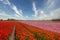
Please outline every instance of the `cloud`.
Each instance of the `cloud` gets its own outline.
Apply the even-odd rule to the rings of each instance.
[[[1,11],[0,9],[0,19],[2,19],[6,20],[10,17],[12,16],[10,15],[4,11]]]
[[[38,20],[48,20],[48,17],[50,17],[46,14],[42,14],[44,15],[40,15],[38,18]]]
[[[14,16],[15,14],[14,18],[16,15],[16,17],[24,19],[24,16],[22,15],[23,13],[21,9],[19,9],[13,4],[8,0],[0,0],[2,2],[6,5],[10,6],[10,8],[15,12]]]
[[[15,5],[11,6],[11,7],[15,12],[18,16],[23,17],[22,14],[23,13],[22,10],[18,10],[16,6]]]
[[[36,17],[38,14],[37,8],[36,7],[35,2],[32,3],[34,13],[33,17],[34,15]]]
[[[32,20],[44,20],[48,19],[48,15],[45,14],[44,9],[43,10],[41,9],[37,9],[36,6],[35,2],[32,3],[34,14],[34,16]]]
[[[4,1],[2,0],[0,0],[0,1]]]
[[[2,2],[7,5],[11,5],[12,4],[8,1],[10,0],[0,0]]]
[[[48,0],[46,5],[47,11],[49,9],[53,9],[55,6],[56,0]]]
[[[18,14],[10,15],[6,12],[1,10],[0,11],[0,19],[6,20],[9,19],[16,19],[20,20],[18,19],[23,20],[22,16],[20,19],[20,16],[16,15]]]
[[[10,16],[10,15],[3,11],[1,12],[0,10],[0,16]]]
[[[59,18],[60,20],[60,8],[57,9],[50,12],[52,13],[50,13],[53,19],[55,19]]]

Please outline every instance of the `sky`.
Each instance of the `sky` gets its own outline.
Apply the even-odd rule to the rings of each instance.
[[[60,0],[0,0],[0,19],[4,19],[4,20],[8,19],[12,19],[23,20],[48,20],[55,19],[59,18],[60,20]]]

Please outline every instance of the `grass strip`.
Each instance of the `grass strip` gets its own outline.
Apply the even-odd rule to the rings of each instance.
[[[9,35],[8,40],[10,40],[10,38],[14,30],[14,40],[17,38],[15,38],[16,34],[16,25],[14,23],[14,27],[11,33],[10,32],[10,37]],[[15,31],[14,29],[15,27]]]
[[[29,36],[27,36],[26,35],[25,40],[30,40]]]

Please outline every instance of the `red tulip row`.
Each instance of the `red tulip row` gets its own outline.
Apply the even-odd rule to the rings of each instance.
[[[14,23],[12,22],[0,22],[0,40],[8,40],[10,35],[11,35],[12,29],[13,31]]]
[[[30,40],[34,40],[34,34],[31,33],[23,27],[21,23],[17,22],[16,25],[16,40],[25,40],[29,39]]]

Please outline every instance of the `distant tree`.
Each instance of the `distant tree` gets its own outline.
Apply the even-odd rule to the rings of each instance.
[[[60,19],[54,19],[51,21],[60,21]]]
[[[3,21],[3,19],[0,20]]]
[[[9,19],[8,20],[9,22]]]

